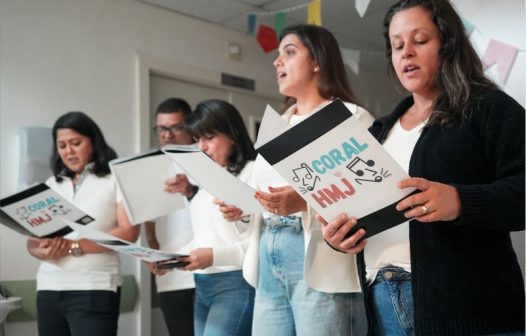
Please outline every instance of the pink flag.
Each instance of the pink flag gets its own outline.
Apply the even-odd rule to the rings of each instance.
[[[511,45],[498,41],[491,39],[482,60],[486,69],[497,63],[497,68],[500,82],[504,84],[507,79],[512,66],[516,58],[518,50],[517,48]]]

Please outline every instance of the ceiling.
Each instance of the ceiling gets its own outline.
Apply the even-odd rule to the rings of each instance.
[[[360,50],[360,65],[380,69],[385,69],[385,64],[383,50],[382,25],[383,16],[388,8],[394,1],[384,0],[371,0],[364,16],[360,17],[356,9],[354,0],[322,0],[321,7],[322,25],[329,30],[336,36],[341,48]],[[306,23],[307,17],[307,6],[308,0],[138,0],[145,3],[232,29],[239,32],[247,33],[248,13],[267,13],[279,11],[286,11],[287,25],[299,23]],[[257,22],[271,26],[274,25],[274,15],[257,14]]]

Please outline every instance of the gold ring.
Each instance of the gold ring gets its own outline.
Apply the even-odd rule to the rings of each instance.
[[[274,208],[274,212],[277,216],[278,214],[278,208]]]
[[[421,210],[423,215],[427,215],[429,213],[429,209],[425,206],[421,206]]]

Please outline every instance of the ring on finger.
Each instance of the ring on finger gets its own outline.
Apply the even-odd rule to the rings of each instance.
[[[424,205],[422,205],[421,207],[422,215],[426,215],[431,211]]]

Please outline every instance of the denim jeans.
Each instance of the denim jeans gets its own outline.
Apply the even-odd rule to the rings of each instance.
[[[88,290],[60,291],[42,290],[37,292],[37,310],[38,332],[40,336],[113,336],[117,335],[120,299],[120,288],[117,292],[102,290]]]
[[[254,302],[254,289],[244,279],[241,271],[233,271],[228,272],[209,274],[194,274],[196,290],[194,317],[194,327],[196,336],[241,336],[250,335],[252,321]]]
[[[300,219],[296,217],[280,217],[278,224],[267,219],[261,235],[259,250],[259,278],[254,310],[253,335],[267,336],[272,335],[286,336],[293,335],[308,336],[351,335],[350,294],[346,293],[331,294],[320,292],[309,287],[304,278],[304,237]]]
[[[380,269],[370,289],[372,306],[375,319],[374,324],[374,336],[403,336],[414,335],[414,314],[411,279],[411,273],[407,272],[402,268],[393,266],[390,266]]]

